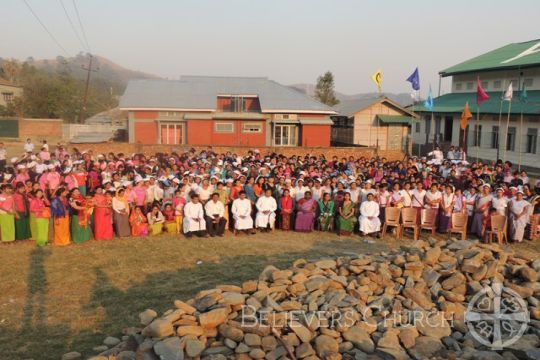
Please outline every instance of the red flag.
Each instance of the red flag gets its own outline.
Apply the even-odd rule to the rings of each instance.
[[[478,76],[477,78],[477,105],[480,106],[482,102],[483,102],[489,99],[489,96],[481,86],[480,80]]]

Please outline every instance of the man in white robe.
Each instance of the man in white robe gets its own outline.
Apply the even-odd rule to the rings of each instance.
[[[264,231],[268,231],[273,229],[276,216],[275,212],[277,209],[277,205],[276,201],[272,196],[272,189],[267,189],[264,195],[259,198],[256,203],[257,213],[256,217],[255,222],[256,227]]]
[[[253,220],[251,217],[251,213],[252,209],[251,200],[247,199],[245,191],[239,191],[239,197],[233,201],[231,211],[234,219],[234,223],[235,235],[239,230],[247,232],[249,230],[253,229]]]
[[[220,200],[220,196],[219,193],[213,193],[210,200],[206,203],[204,207],[206,214],[206,223],[208,232],[211,237],[218,236],[223,237],[224,232],[227,221],[224,216],[225,212],[225,208],[223,204]]]
[[[374,195],[370,193],[367,196],[367,200],[361,204],[360,209],[359,223],[360,229],[364,236],[370,234],[376,233],[380,231],[381,222],[379,218],[380,209],[378,203],[374,201]]]
[[[197,194],[193,194],[190,201],[184,207],[183,231],[186,237],[191,237],[194,233],[198,236],[207,236],[206,231],[206,226],[203,207],[201,203]]]

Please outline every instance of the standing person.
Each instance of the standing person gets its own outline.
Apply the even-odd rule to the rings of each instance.
[[[112,198],[109,193],[104,193],[102,186],[96,188],[96,193],[93,198],[94,206],[94,238],[97,240],[108,240],[112,239],[113,235],[112,214]]]
[[[476,187],[475,187],[471,185],[469,189],[464,193],[465,198],[465,202],[468,218],[468,231],[470,231],[472,227],[474,212],[476,201],[478,196]]]
[[[523,191],[518,191],[515,198],[511,200],[509,204],[510,226],[510,237],[512,241],[517,242],[522,242],[523,240],[525,229],[529,219],[529,207],[532,205],[524,199],[524,195]]]
[[[0,173],[3,173],[5,170],[6,164],[7,152],[4,146],[4,142],[0,142]]]
[[[13,196],[16,214],[15,215],[15,230],[16,240],[25,240],[31,237],[30,229],[29,216],[29,200],[26,191],[26,186],[22,183],[18,183],[16,186],[16,190]]]
[[[28,138],[27,137],[26,142],[23,147],[25,153],[33,153],[34,149],[34,144],[32,143],[30,138]]]
[[[208,233],[211,237],[218,236],[222,237],[225,229],[225,225],[227,221],[224,216],[225,214],[225,208],[223,204],[220,199],[220,194],[215,192],[211,195],[211,199],[206,203],[204,207],[206,214],[206,225]]]
[[[175,218],[177,229],[177,234],[180,234],[183,230],[184,207],[186,203],[186,199],[183,194],[182,190],[176,190],[172,205],[173,205],[175,212]]]
[[[34,213],[36,224],[36,230],[35,241],[38,246],[44,246],[48,243],[49,227],[49,221],[51,214],[48,201],[44,196],[43,190],[39,189],[35,193],[30,203],[30,212]]]
[[[508,216],[507,215],[507,210],[509,199],[504,196],[504,193],[502,188],[497,188],[495,196],[492,200],[492,206],[496,211],[498,215]]]
[[[283,194],[280,199],[280,229],[287,231],[291,229],[292,216],[293,216],[294,203],[293,199],[290,195],[290,190],[285,188],[283,191]]]
[[[441,208],[439,217],[439,221],[438,232],[441,233],[446,233],[451,226],[451,220],[452,214],[454,210],[456,199],[453,189],[452,185],[446,185],[444,189],[444,193],[442,197],[441,204]]]
[[[131,234],[134,236],[148,236],[148,226],[147,219],[142,210],[141,207],[134,207],[129,219],[131,227]]]
[[[249,230],[253,235],[253,220],[251,216],[252,207],[251,206],[251,200],[247,199],[245,191],[242,190],[238,193],[239,197],[233,201],[231,211],[233,216],[234,222],[234,231],[235,235],[240,231],[248,232]]]
[[[162,233],[165,220],[164,216],[160,210],[158,205],[153,205],[150,211],[148,212],[147,217],[149,228],[150,235],[157,235]]]
[[[264,191],[264,195],[259,197],[256,203],[257,214],[255,221],[256,227],[264,231],[269,231],[274,228],[275,218],[275,212],[277,209],[277,205],[276,201],[272,196],[272,189],[269,188]]]
[[[112,201],[113,217],[113,221],[115,228],[117,236],[122,237],[126,237],[131,234],[131,230],[130,226],[129,221],[130,208],[128,200],[125,195],[125,188],[121,188],[116,191],[115,196]]]
[[[297,211],[295,225],[295,231],[304,232],[309,232],[313,231],[317,207],[318,205],[316,201],[312,199],[311,191],[304,191],[304,197],[300,199],[297,203]]]
[[[191,200],[184,207],[183,229],[185,236],[189,238],[194,234],[199,237],[206,236],[206,224],[204,216],[204,210],[202,205],[198,194],[194,193],[190,194]]]
[[[322,197],[322,199],[318,202],[319,210],[319,216],[318,220],[319,224],[320,231],[332,231],[334,226],[334,212],[335,214],[334,206],[334,202],[332,201],[330,193],[325,192]]]
[[[53,244],[59,246],[64,246],[69,245],[71,241],[70,230],[70,226],[69,205],[67,197],[68,191],[65,187],[61,187],[57,189],[54,197],[51,201],[51,215],[53,219],[54,233]]]
[[[74,243],[81,243],[90,240],[92,234],[91,229],[89,223],[89,215],[87,205],[87,201],[85,197],[80,192],[79,188],[74,188],[71,192],[69,199],[69,204],[72,210],[71,229],[72,239]]]
[[[368,194],[366,201],[361,204],[360,209],[360,214],[359,218],[360,230],[364,236],[376,233],[379,233],[381,224],[379,217],[379,212],[380,212],[378,203],[374,199],[374,194]]]
[[[491,194],[491,188],[489,184],[484,184],[482,187],[482,192],[477,198],[475,203],[474,212],[471,229],[472,233],[476,234],[479,239],[483,239],[484,237],[486,227],[489,216],[489,209],[491,206],[493,198]]]
[[[421,210],[424,208],[426,192],[423,188],[423,185],[421,181],[416,182],[416,188],[411,191],[412,201],[411,203],[413,208],[415,208],[417,217],[417,224],[421,224]]]
[[[346,192],[344,195],[344,199],[341,205],[338,210],[339,213],[338,222],[339,235],[348,236],[352,234],[356,223],[355,210],[355,203],[351,199],[350,193]]]
[[[0,188],[0,235],[2,242],[11,242],[15,240],[15,217],[16,211],[12,193],[14,188],[9,184],[3,184]]]

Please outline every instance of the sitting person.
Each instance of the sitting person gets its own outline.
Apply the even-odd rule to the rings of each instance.
[[[311,191],[306,191],[303,198],[298,201],[297,206],[297,212],[295,226],[295,231],[306,232],[310,232],[313,230],[316,211],[318,204],[312,197]]]
[[[157,205],[154,205],[151,210],[147,215],[148,222],[149,226],[150,235],[157,235],[161,233],[162,233],[165,220],[165,219],[162,213]]]
[[[133,236],[148,236],[148,226],[147,219],[144,215],[140,207],[135,207],[131,213],[129,221],[131,226],[131,232]]]
[[[378,203],[374,201],[374,195],[370,193],[367,196],[367,200],[361,204],[360,209],[360,214],[359,219],[360,229],[361,233],[365,236],[374,234],[380,231],[381,223],[379,216],[380,209]],[[377,233],[377,238],[379,235]]]
[[[203,207],[200,201],[199,195],[195,193],[190,193],[191,201],[187,203],[184,207],[183,229],[186,237],[190,237],[194,234],[200,237],[207,236],[206,231],[206,226]]]
[[[275,212],[277,209],[277,205],[276,201],[272,196],[272,189],[269,188],[265,190],[264,195],[259,198],[256,203],[257,213],[255,221],[256,227],[264,231],[268,231],[273,229],[276,217]]]
[[[163,215],[165,219],[164,224],[165,230],[169,233],[174,234],[172,233],[177,233],[177,225],[175,213],[175,210],[170,202],[165,204],[163,211]]]
[[[319,226],[320,230],[325,231],[332,231],[333,227],[334,219],[334,203],[331,199],[331,195],[328,193],[324,193],[323,198],[319,202],[319,213],[320,213],[318,221],[319,221]]]
[[[247,199],[245,191],[239,191],[239,197],[233,201],[231,209],[234,221],[234,231],[235,235],[240,231],[248,232],[249,230],[253,235],[253,220],[251,217],[251,213],[252,209],[251,200]]]
[[[220,193],[213,193],[210,200],[206,203],[204,207],[206,214],[206,225],[208,233],[211,237],[218,236],[223,237],[225,226],[227,220],[224,218],[225,210],[223,203],[220,200]]]

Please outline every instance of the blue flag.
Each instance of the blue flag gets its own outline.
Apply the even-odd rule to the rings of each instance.
[[[434,104],[433,101],[431,85],[430,84],[428,96],[424,103],[424,105],[428,110],[432,111],[433,109]]]
[[[418,67],[416,67],[416,68],[412,74],[405,80],[409,82],[410,82],[413,89],[417,91],[420,90],[420,81]]]

